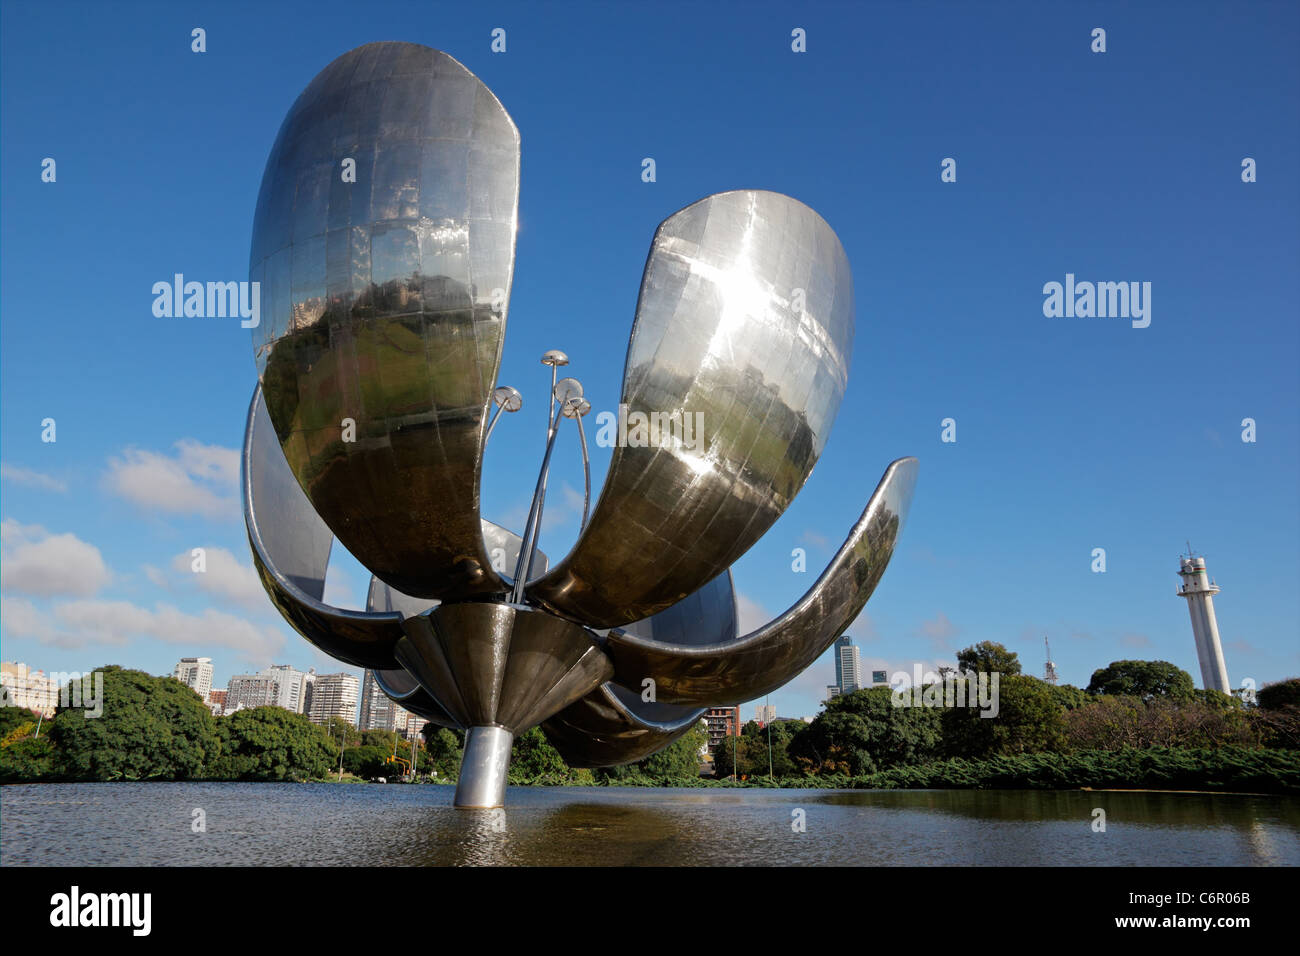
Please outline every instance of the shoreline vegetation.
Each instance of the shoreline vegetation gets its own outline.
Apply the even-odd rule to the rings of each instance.
[[[515,738],[509,774],[510,785],[816,789],[1000,789],[1146,791],[1300,796],[1300,679],[1292,678],[1259,688],[1255,702],[1194,688],[1190,675],[1168,662],[1118,661],[1094,673],[1088,689],[1054,685],[1021,674],[1016,656],[997,643],[985,642],[958,653],[959,670],[938,676],[949,685],[987,673],[1001,674],[997,717],[983,717],[977,707],[943,706],[941,689],[924,707],[909,704],[917,695],[877,687],[834,697],[814,721],[776,720],[763,727],[752,721],[715,748],[710,776],[702,776],[700,753],[707,738],[702,723],[663,750],[635,764],[590,770],[569,768],[537,727]],[[103,715],[61,706],[50,720],[12,706],[0,707],[0,784],[131,781],[358,782],[377,781],[454,784],[458,771],[464,734],[430,725],[414,744],[388,731],[362,731],[336,717],[323,726],[278,707],[258,707],[215,718],[194,690],[171,678],[111,666],[102,668]]]

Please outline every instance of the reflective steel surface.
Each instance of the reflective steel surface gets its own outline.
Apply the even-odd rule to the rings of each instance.
[[[819,657],[862,611],[892,556],[916,485],[917,459],[905,457],[890,464],[866,508],[829,566],[799,601],[774,621],[736,640],[701,646],[667,645],[619,630],[611,631],[605,647],[615,662],[616,681],[630,687],[646,675],[655,678],[659,700],[676,703],[721,705],[748,701],[781,687]]]
[[[610,681],[541,725],[549,740],[571,767],[611,766],[637,761],[662,749],[691,729],[703,717],[704,709],[644,699],[658,691],[651,674],[630,682],[626,687]],[[669,646],[722,644],[736,639],[737,617],[732,578],[728,570],[682,601],[645,620],[628,625],[624,630],[648,641]]]
[[[628,445],[616,447],[600,498],[573,552],[527,591],[532,601],[595,627],[612,627],[646,617],[682,599],[728,568],[773,524],[800,490],[822,450],[845,389],[853,337],[853,292],[849,265],[836,235],[819,215],[795,199],[773,192],[747,190],[715,194],[676,213],[658,227],[646,265],[626,364],[621,401],[629,411]],[[635,447],[632,413],[678,417],[679,429],[646,430],[647,447]],[[700,427],[687,439],[685,424]]]
[[[916,459],[894,461],[834,561],[797,605],[766,626],[740,638],[730,568],[789,506],[821,454],[845,389],[854,331],[853,287],[846,256],[834,232],[816,212],[788,196],[757,189],[715,194],[680,211],[659,225],[647,259],[624,371],[621,425],[606,482],[592,512],[581,384],[557,374],[570,360],[558,349],[542,355],[551,372],[547,447],[522,536],[479,517],[480,468],[494,401],[499,415],[520,408],[521,393],[497,381],[513,267],[519,176],[519,133],[495,96],[457,61],[438,51],[408,43],[374,43],[340,56],[317,76],[289,110],[266,164],[254,225],[249,279],[261,283],[263,321],[254,332],[259,380],[248,414],[243,461],[244,512],[255,567],[275,607],[300,634],[338,660],[373,669],[383,693],[436,724],[468,730],[456,806],[500,806],[512,737],[538,724],[575,767],[639,761],[687,732],[708,706],[750,700],[786,683],[820,655],[862,610],[893,553],[914,486]],[[552,569],[537,547],[554,436],[564,417],[575,417],[584,456],[584,521],[574,551]],[[373,574],[365,612],[324,604],[325,574],[335,536]]]
[[[444,710],[462,727],[497,725],[519,734],[584,696],[613,676],[613,667],[590,630],[533,609],[498,603],[445,604],[402,623],[406,635],[395,645],[395,659],[425,687]]]
[[[268,410],[291,468],[316,510],[349,551],[381,579],[412,596],[447,599],[505,590],[485,553],[479,530],[479,468],[489,405],[500,360],[513,267],[519,176],[519,134],[492,92],[450,55],[412,43],[372,43],[336,58],[314,79],[289,110],[266,164],[254,223],[249,280],[262,282],[262,322],[252,333]],[[355,161],[355,182],[344,181],[346,159]],[[355,441],[344,439],[345,418],[355,423]]]
[[[259,386],[254,393],[247,420],[242,466],[243,509],[254,566],[273,604],[292,627],[322,651],[344,662],[363,667],[381,668],[394,666],[393,650],[402,633],[400,613],[370,613],[333,608],[323,602],[324,583],[333,536],[298,486],[279,447]]]

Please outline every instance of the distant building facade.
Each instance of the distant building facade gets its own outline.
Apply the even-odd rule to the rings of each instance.
[[[345,673],[315,675],[312,683],[309,719],[314,723],[325,725],[331,716],[339,717],[351,724],[356,723],[360,685],[360,680],[356,675]]]
[[[266,706],[279,706],[279,682],[274,678],[259,674],[242,674],[232,676],[228,684],[223,709],[223,713],[233,713],[242,709]]]
[[[738,705],[733,707],[714,707],[707,710],[704,717],[708,730],[709,752],[714,752],[719,744],[723,742],[728,735],[738,736],[740,732],[740,709]]]
[[[363,676],[358,726],[361,731],[378,730],[391,731],[400,730],[405,734],[407,712],[383,693],[372,669],[366,669]]]
[[[48,718],[53,716],[58,703],[59,689],[58,682],[40,670],[31,671],[25,663],[7,661],[0,663],[0,702],[7,706],[14,706],[34,711]]]
[[[848,694],[865,686],[862,677],[859,649],[848,635],[843,635],[834,642],[836,683],[840,694]]]
[[[775,705],[764,704],[756,706],[756,714],[755,719],[760,725],[764,726],[776,719],[776,710]]]
[[[225,709],[227,698],[227,689],[214,689],[209,692],[207,702],[211,711],[214,716],[223,716],[225,713]]]
[[[295,713],[303,713],[308,674],[297,670],[290,665],[273,665],[258,672],[258,676],[268,677],[276,681],[278,688],[276,704]]]
[[[213,672],[213,666],[211,658],[205,657],[183,657],[176,665],[172,676],[193,689],[206,701],[212,688]]]

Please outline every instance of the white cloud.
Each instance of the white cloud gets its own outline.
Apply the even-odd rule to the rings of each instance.
[[[144,565],[142,568],[146,577],[154,586],[164,590],[172,590],[171,583],[162,570],[152,565]]]
[[[175,556],[171,563],[172,569],[207,593],[254,610],[265,610],[271,607],[268,597],[252,565],[242,563],[229,550],[218,547],[204,547],[204,565],[206,570],[202,572],[193,571],[194,556],[188,550]],[[146,567],[145,571],[152,582],[155,578],[149,573],[151,569]]]
[[[44,643],[58,643],[53,639],[58,635],[51,624],[47,615],[38,610],[32,602],[24,598],[7,598],[0,598],[0,616],[6,636],[13,638],[32,638]]]
[[[176,454],[173,458],[161,453],[134,448],[125,449],[121,457],[110,458],[104,480],[108,490],[144,508],[181,514],[197,514],[208,518],[221,519],[238,516],[240,509],[238,491],[240,458],[238,450],[202,444],[188,438],[175,443]]]
[[[35,525],[23,525],[13,519],[5,519],[0,525],[0,590],[39,597],[62,596],[86,597],[94,594],[108,582],[110,575],[98,548],[69,533],[51,535],[42,527]]]
[[[251,622],[239,616],[209,608],[193,615],[168,604],[156,604],[152,610],[125,601],[77,600],[54,605],[53,617],[60,630],[51,637],[32,634],[46,642],[68,647],[82,647],[94,644],[120,645],[132,641],[151,638],[167,644],[203,649],[226,648],[237,651],[251,663],[269,663],[285,644],[284,635],[276,629]]]
[[[51,476],[33,470],[7,464],[0,462],[0,478],[20,485],[58,492],[64,492],[68,489],[66,483]]]

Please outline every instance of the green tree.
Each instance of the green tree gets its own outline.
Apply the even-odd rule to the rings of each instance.
[[[940,739],[940,713],[933,707],[898,706],[891,688],[876,687],[834,697],[813,722],[797,732],[788,745],[789,756],[808,773],[844,773],[859,775],[898,765],[923,762],[937,755]],[[764,751],[764,774],[766,770],[766,755]]]
[[[336,762],[337,760],[337,747],[341,739],[345,747],[354,747],[362,745],[362,734],[357,727],[350,722],[340,717],[332,715],[328,717],[324,729],[328,737],[336,743]]]
[[[592,771],[593,782],[606,785],[692,786],[698,784],[702,758],[701,752],[708,739],[706,726],[702,720],[663,749],[637,762],[610,767],[600,767]],[[725,743],[729,749],[733,738],[727,737]]]
[[[713,772],[716,779],[730,778],[736,771],[737,764],[745,765],[746,759],[744,755],[749,744],[749,738],[729,734],[720,740],[712,754],[713,760]]]
[[[458,776],[462,753],[464,735],[462,731],[445,728],[428,723],[423,730],[424,746],[417,758],[417,768],[420,773],[432,773],[436,771],[440,779],[455,780]]]
[[[959,670],[964,673],[999,673],[1005,675],[1017,675],[1022,672],[1017,653],[1009,651],[1003,644],[990,641],[983,641],[959,651],[957,655]]]
[[[391,755],[396,747],[400,751],[401,742],[396,731],[374,729],[361,732],[358,746],[369,746],[384,749]]]
[[[1072,685],[1048,685],[1055,700],[1064,710],[1069,711],[1093,702],[1095,698],[1085,690]]]
[[[40,714],[35,711],[10,705],[0,705],[0,741],[4,741],[14,734],[14,739],[27,735],[28,727],[33,729],[40,723],[45,723],[41,718]],[[15,735],[15,731],[22,732]]]
[[[684,786],[698,783],[700,774],[701,752],[708,740],[706,724],[702,720],[683,735],[664,748],[633,765],[642,773],[658,782],[658,786]]]
[[[945,709],[942,716],[944,750],[951,756],[970,759],[994,756],[1062,750],[1066,745],[1064,711],[1050,685],[1032,676],[1003,673],[999,680],[996,696],[996,708],[956,707]]]
[[[1167,661],[1146,661],[1126,660],[1112,662],[1106,667],[1094,672],[1087,689],[1089,693],[1134,696],[1146,699],[1153,697],[1187,698],[1192,696],[1194,685],[1191,675],[1186,671]]]
[[[567,764],[546,738],[540,727],[533,727],[524,733],[516,736],[513,741],[508,776],[509,784],[556,785],[567,782],[571,772]]]
[[[237,711],[231,715],[217,719],[217,725],[223,745],[223,754],[209,775],[215,779],[228,779],[269,781],[322,779],[338,766],[338,739],[331,740],[324,728],[310,722],[306,717],[275,706],[265,706]]]
[[[1291,678],[1267,684],[1260,688],[1257,693],[1257,701],[1260,708],[1276,710],[1286,707],[1300,707],[1300,678]]]
[[[371,779],[382,776],[386,778],[400,777],[404,772],[402,764],[389,761],[393,751],[386,746],[364,745],[345,749],[343,756],[343,769],[349,773],[365,778]]]
[[[179,780],[202,778],[210,762],[216,760],[222,748],[210,710],[192,689],[169,677],[157,677],[111,665],[94,672],[103,676],[102,713],[98,716],[82,708],[59,708],[51,723],[50,740],[54,747],[57,772],[68,779],[99,781],[160,779]],[[92,676],[87,674],[83,700],[93,697]]]
[[[54,748],[48,736],[43,734],[38,738],[26,737],[15,740],[0,748],[0,783],[29,783],[57,779],[56,772]]]

